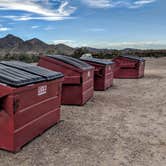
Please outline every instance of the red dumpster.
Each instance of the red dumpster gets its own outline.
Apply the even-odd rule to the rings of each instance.
[[[97,90],[101,91],[105,90],[110,87],[112,86],[113,82],[113,72],[114,62],[105,60],[103,59],[99,59],[91,57],[81,57],[80,59],[91,65],[95,67],[94,78],[94,89]]]
[[[8,62],[3,60],[0,64],[0,148],[3,149],[14,152],[19,150],[22,146],[31,140],[35,137],[39,135],[54,124],[60,120],[61,89],[61,85],[63,80],[63,76],[60,72],[55,72],[39,67],[20,62],[14,61]]]
[[[124,56],[119,56],[113,59],[113,60],[115,63],[114,78],[129,78],[127,79],[134,78],[139,78],[144,77],[145,61],[143,58],[133,56],[123,55]]]
[[[64,81],[62,87],[62,104],[71,105],[82,105],[86,103],[93,95],[94,89],[94,78],[93,80],[94,72],[94,67],[93,67],[86,63],[79,60],[78,59],[67,56],[61,55],[48,55],[46,56],[42,56],[39,61],[38,65],[49,69],[61,72],[64,74]]]

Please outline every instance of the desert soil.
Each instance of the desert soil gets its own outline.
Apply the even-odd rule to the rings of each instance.
[[[67,106],[62,106],[62,121],[45,132],[42,136],[38,137],[28,144],[18,153],[14,154],[4,151],[0,151],[0,166],[166,166],[166,58],[152,59],[154,58],[146,58],[147,62],[146,67],[145,78],[137,80],[115,80],[113,87],[104,92],[95,92],[94,98],[83,107]]]

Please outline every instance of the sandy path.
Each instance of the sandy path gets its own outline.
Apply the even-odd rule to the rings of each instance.
[[[4,151],[0,151],[0,166],[13,166],[17,165],[24,166],[87,166],[166,166],[166,58],[154,59],[147,58],[146,73],[146,77],[139,80],[116,80],[114,87],[104,92],[95,92],[95,97],[83,107],[65,106],[62,107],[62,122],[52,128],[23,148],[22,151],[16,154],[12,154]]]

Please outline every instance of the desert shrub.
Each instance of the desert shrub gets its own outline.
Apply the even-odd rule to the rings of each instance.
[[[0,60],[5,60],[9,61],[12,60],[16,60],[25,62],[30,63],[37,62],[39,60],[39,56],[37,55],[22,54],[12,54],[9,53],[5,54],[6,55],[0,57]]]

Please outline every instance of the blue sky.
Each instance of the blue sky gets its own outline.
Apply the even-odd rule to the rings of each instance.
[[[153,48],[155,49],[166,48],[166,23],[165,19],[166,13],[166,0],[28,0],[24,1],[20,0],[0,0],[0,38],[10,33],[18,36],[26,40],[32,38],[38,38],[48,43],[64,43],[74,47],[87,46],[101,48],[117,48],[119,49],[128,47],[137,48]]]

